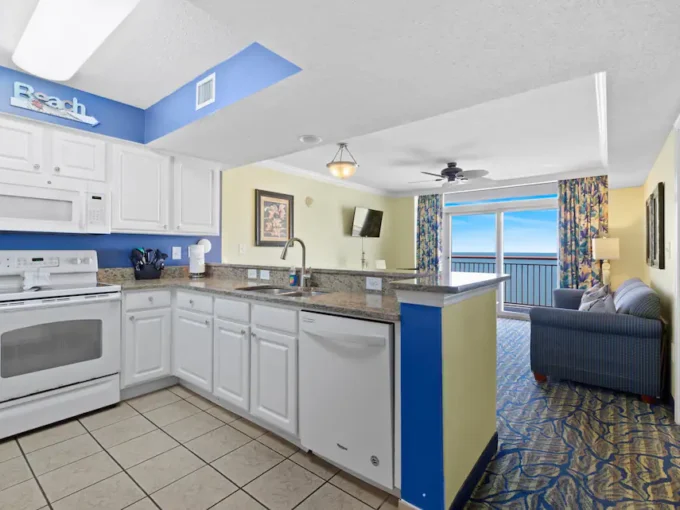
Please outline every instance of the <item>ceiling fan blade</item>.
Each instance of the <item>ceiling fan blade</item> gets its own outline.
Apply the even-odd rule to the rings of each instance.
[[[422,175],[423,174],[434,176],[440,178],[442,178],[441,174],[437,174],[429,172],[421,171]]]
[[[490,173],[486,170],[478,169],[474,170],[466,170],[462,172],[462,175],[468,179],[478,179],[484,177]]]
[[[437,179],[429,180],[431,179],[426,180],[416,181],[410,181],[409,184],[419,183],[432,182],[436,182],[444,180],[444,179],[439,178],[441,179]]]

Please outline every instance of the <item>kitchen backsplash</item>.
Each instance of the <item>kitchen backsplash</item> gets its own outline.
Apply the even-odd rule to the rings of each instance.
[[[131,250],[136,247],[157,248],[168,255],[166,266],[188,266],[188,246],[194,244],[199,240],[199,236],[182,236],[139,234],[107,234],[103,235],[23,232],[0,232],[0,250],[97,250],[99,268],[132,268],[129,258]],[[221,239],[216,236],[206,236],[212,243],[212,250],[206,256],[206,262],[221,262]],[[179,246],[182,250],[182,259],[172,260],[172,246]]]

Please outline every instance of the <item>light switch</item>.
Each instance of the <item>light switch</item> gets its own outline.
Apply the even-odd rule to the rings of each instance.
[[[269,280],[270,278],[270,271],[268,270],[260,270],[260,279],[265,280]]]
[[[248,269],[248,279],[257,279],[258,275],[258,273],[257,269]]]
[[[173,246],[172,249],[172,259],[175,260],[180,260],[182,257],[182,248],[180,247]]]
[[[366,290],[381,291],[382,289],[382,279],[377,277],[366,277]]]
[[[244,244],[239,244],[238,246],[239,250],[239,254],[245,254],[246,249],[246,245]]]
[[[667,241],[665,244],[665,254],[666,258],[671,259],[672,257],[671,241]]]

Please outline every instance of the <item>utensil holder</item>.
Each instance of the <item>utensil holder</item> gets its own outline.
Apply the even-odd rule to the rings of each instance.
[[[143,280],[160,279],[162,271],[150,265],[145,265],[139,270],[135,268],[134,273],[136,280]]]

